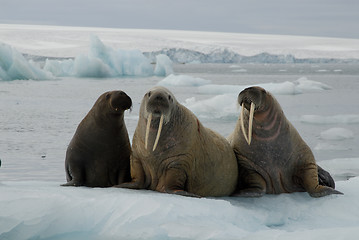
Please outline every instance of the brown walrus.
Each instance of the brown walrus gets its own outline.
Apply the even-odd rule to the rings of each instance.
[[[306,143],[302,139],[297,131],[286,118],[281,107],[274,97],[264,89],[259,87],[251,87],[242,91],[238,97],[238,103],[242,106],[241,115],[233,132],[228,139],[236,154],[240,171],[239,176],[239,191],[237,195],[242,196],[256,197],[261,196],[266,193],[271,194],[298,192],[306,191],[313,197],[320,197],[331,194],[342,194],[338,191],[334,190],[334,182],[329,173],[317,166],[312,152]],[[318,180],[318,168],[320,179]]]
[[[131,148],[127,131],[124,120],[124,111],[132,107],[132,103],[131,99],[127,94],[122,91],[113,91],[103,93],[97,100],[92,108],[79,125],[67,149],[65,163],[66,177],[68,182],[62,186],[108,187],[125,182],[130,181],[130,158]]]
[[[132,182],[122,184],[118,187],[137,189],[149,189],[167,193],[196,197],[217,196],[226,196],[232,194],[236,187],[238,174],[237,162],[233,150],[226,139],[217,133],[203,126],[193,113],[178,102],[172,93],[164,87],[154,87],[145,94],[141,104],[138,124],[134,134],[132,143],[131,170]]]

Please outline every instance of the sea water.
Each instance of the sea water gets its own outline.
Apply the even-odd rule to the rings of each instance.
[[[41,180],[65,182],[64,162],[66,149],[75,131],[77,126],[91,108],[96,100],[103,92],[118,89],[125,91],[132,98],[133,104],[132,110],[125,113],[125,121],[131,140],[137,124],[140,103],[147,90],[161,82],[165,77],[153,76],[149,77],[131,77],[100,79],[86,78],[60,77],[54,80],[37,81],[29,80],[19,80],[0,83],[0,158],[2,162],[0,174],[2,180]],[[224,87],[233,85],[250,86],[254,85],[275,86],[275,96],[281,105],[285,114],[311,148],[319,164],[342,161],[344,165],[332,175],[339,179],[344,179],[349,170],[354,168],[354,176],[358,172],[353,164],[354,159],[359,158],[359,98],[358,94],[359,84],[359,66],[354,64],[242,64],[175,64],[174,75],[184,78],[197,78],[205,80],[205,84]],[[190,108],[204,125],[227,137],[234,129],[239,113],[236,101],[238,93],[216,92],[215,88],[211,93],[201,91],[201,86],[190,83],[178,86],[168,86],[179,102]],[[307,80],[311,83],[304,93],[281,91],[287,82],[297,87],[299,80]],[[328,131],[331,136],[322,138]],[[318,85],[330,87],[317,89]],[[341,135],[340,139],[334,135]]]

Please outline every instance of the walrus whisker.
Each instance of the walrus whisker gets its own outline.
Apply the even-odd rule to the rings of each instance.
[[[249,144],[249,141],[247,136],[245,132],[244,123],[243,121],[244,117],[244,104],[243,102],[241,106],[242,106],[240,117],[241,129],[245,139],[248,144]]]
[[[150,126],[152,119],[152,113],[149,113],[149,115],[147,121],[146,131],[145,138],[145,149],[147,150],[148,143],[148,139]]]
[[[249,119],[248,134],[248,143],[250,146],[252,135],[252,129],[253,121],[254,113],[255,105],[252,101],[250,108]]]
[[[163,113],[161,116],[159,125],[157,134],[153,148],[153,151],[156,149],[160,136],[163,124],[164,117]]]

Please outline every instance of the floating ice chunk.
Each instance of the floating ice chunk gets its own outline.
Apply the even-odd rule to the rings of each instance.
[[[154,71],[155,75],[160,76],[167,76],[174,73],[172,65],[173,64],[171,60],[167,55],[163,54],[160,54],[156,56],[156,66]]]
[[[334,159],[322,161],[321,160],[318,164],[329,172],[333,177],[336,181],[341,180],[347,180],[351,178],[359,175],[359,158],[337,158],[339,159]]]
[[[343,114],[339,115],[328,116],[312,115],[303,115],[300,117],[300,121],[305,123],[316,124],[355,124],[359,123],[359,115],[355,114]]]
[[[27,79],[38,80],[51,79],[54,77],[49,73],[44,71],[31,62],[29,62],[25,59],[23,55],[9,45],[0,42],[0,80],[29,80]]]
[[[292,95],[306,93],[316,92],[331,89],[331,87],[325,84],[307,79],[308,78],[301,78],[294,82],[287,81],[280,83],[262,83],[250,85],[218,85],[214,84],[202,86],[198,88],[199,93],[206,94],[218,94],[235,93],[239,94],[243,90],[248,87],[253,86],[259,86],[263,88],[273,94],[278,95]]]
[[[343,128],[331,128],[327,130],[320,133],[320,137],[325,140],[342,140],[347,139],[354,138],[354,134],[350,130]]]
[[[346,145],[338,143],[320,142],[314,147],[314,150],[321,151],[347,151],[352,149],[352,148]]]
[[[164,79],[157,83],[158,85],[165,86],[200,86],[208,84],[212,81],[208,80],[207,80],[200,78],[193,77],[185,75],[177,75],[171,74]]]
[[[218,95],[208,99],[196,101],[194,97],[186,99],[184,104],[188,108],[198,116],[204,118],[217,118],[215,119],[221,118],[238,119],[237,105],[236,103],[237,95],[233,94],[224,94],[222,95]]]
[[[325,90],[331,90],[332,88],[332,87],[326,84],[319,82],[310,80],[305,77],[302,77],[295,81],[296,86],[296,90],[301,93],[319,92]]]

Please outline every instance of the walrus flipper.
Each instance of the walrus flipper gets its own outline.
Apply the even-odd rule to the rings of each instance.
[[[331,187],[331,188],[335,189],[335,183],[332,177],[329,172],[328,172],[322,168],[318,165],[317,164],[318,171],[318,175],[319,185]]]
[[[312,162],[308,163],[303,169],[302,181],[304,189],[308,192],[311,197],[321,197],[326,196],[332,194],[344,194],[328,186],[324,186],[319,184],[319,179],[318,172],[319,170],[322,174],[323,173],[325,177],[328,173],[319,167],[319,169],[316,164]]]
[[[238,186],[238,190],[231,196],[246,197],[262,197],[266,192],[266,183],[263,177],[255,171],[250,170],[241,168],[239,172],[240,174],[240,178]]]

